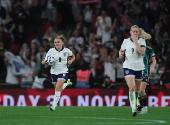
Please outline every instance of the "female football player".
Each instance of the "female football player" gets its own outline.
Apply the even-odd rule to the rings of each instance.
[[[54,84],[55,92],[52,106],[50,108],[51,111],[54,111],[57,104],[60,98],[61,93],[63,90],[67,85],[67,84],[68,83],[64,84],[68,79],[68,67],[67,65],[72,63],[75,59],[75,56],[70,49],[64,47],[64,43],[65,39],[63,35],[61,35],[54,39],[54,45],[55,47],[50,49],[47,53],[45,58],[42,62],[42,64],[48,64],[48,58],[50,55],[53,59],[54,57],[54,63],[50,64],[51,68],[50,72],[52,80],[53,86]]]
[[[123,44],[122,42],[121,48],[119,52],[119,58],[123,59],[124,58],[123,66],[125,79],[129,89],[129,99],[132,110],[132,115],[135,116],[137,115],[136,106],[136,98],[135,91],[140,88],[140,84],[142,79],[142,73],[145,67],[144,64],[143,60],[143,56],[145,53],[146,43],[145,39],[150,38],[151,36],[143,30],[136,25],[133,25],[130,29],[130,38],[124,39]]]
[[[139,98],[140,104],[140,105],[142,109],[140,114],[146,114],[147,112],[146,100],[147,98],[145,90],[146,90],[146,87],[149,82],[150,77],[150,73],[154,73],[154,71],[156,63],[155,54],[152,48],[148,46],[146,46],[146,49],[143,60],[144,60],[145,68],[143,75],[143,77],[140,87],[140,94],[138,98]]]

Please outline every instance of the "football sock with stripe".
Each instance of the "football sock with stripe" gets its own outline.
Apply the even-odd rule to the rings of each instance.
[[[129,92],[129,99],[132,110],[132,112],[135,112],[136,110],[136,97],[135,92]]]
[[[65,89],[68,84],[66,83],[63,84],[63,89]]]
[[[140,103],[138,96],[139,98],[140,92],[140,91],[136,92],[135,91],[136,99],[136,104],[137,106],[141,104]]]
[[[146,102],[147,100],[147,95],[143,95],[145,96],[141,96],[141,99],[143,103],[143,107],[147,106]]]
[[[141,97],[138,97],[138,99],[140,103],[141,108],[143,108],[143,102]]]
[[[55,92],[54,98],[53,101],[53,105],[52,106],[56,107],[57,104],[60,98],[61,92],[57,92],[59,91]]]

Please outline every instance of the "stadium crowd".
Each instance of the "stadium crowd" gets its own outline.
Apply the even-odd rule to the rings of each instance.
[[[122,62],[118,56],[118,52],[122,43],[123,39],[130,37],[129,30],[132,25],[137,25],[153,36],[152,39],[147,41],[147,44],[152,47],[156,55],[157,64],[155,72],[151,76],[151,84],[160,85],[169,84],[170,80],[170,25],[170,1],[166,0],[88,0],[77,0],[79,1],[71,0],[1,0],[0,7],[0,80],[0,84],[6,84],[5,88],[51,88],[49,73],[50,66],[45,65],[41,65],[41,61],[45,58],[46,53],[53,45],[54,38],[55,38],[59,35],[64,34],[66,41],[65,46],[71,49],[77,58],[72,65],[69,65],[69,78],[73,84],[70,88],[76,88],[77,76],[80,70],[89,70],[91,73],[89,80],[90,88],[115,88],[115,84],[125,82],[123,73]]]

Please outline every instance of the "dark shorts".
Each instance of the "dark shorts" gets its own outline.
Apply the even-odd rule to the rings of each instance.
[[[68,79],[68,73],[63,73],[65,74],[61,74],[55,75],[56,74],[51,74],[52,83],[56,83],[58,79],[64,79],[66,82]]]
[[[135,71],[131,69],[125,68],[124,69],[124,76],[127,77],[132,77],[130,76],[135,77],[135,80],[141,81],[142,80],[143,70]]]

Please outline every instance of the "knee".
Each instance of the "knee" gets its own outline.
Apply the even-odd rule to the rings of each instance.
[[[129,88],[129,89],[130,92],[134,92],[135,90],[135,88]]]
[[[63,92],[61,91],[64,89],[56,87],[55,90],[59,92]]]
[[[145,95],[145,91],[143,90],[140,91],[142,97],[143,96]]]

